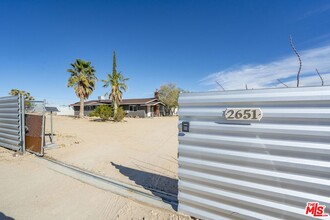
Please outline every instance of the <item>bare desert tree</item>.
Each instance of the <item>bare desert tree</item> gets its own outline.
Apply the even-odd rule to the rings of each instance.
[[[318,75],[319,76],[321,81],[321,85],[324,86],[324,81],[322,77],[317,68],[316,67],[316,71]]]
[[[225,91],[224,87],[217,81],[214,81],[218,84],[217,85],[221,87],[223,91]]]
[[[279,79],[277,79],[278,81],[279,82],[286,87],[287,87],[289,86],[284,83]]]
[[[302,66],[302,62],[299,54],[294,46],[291,34],[290,37],[290,44],[294,52],[298,58],[299,62],[299,69],[297,75],[297,87],[299,87],[300,79],[300,74]]]

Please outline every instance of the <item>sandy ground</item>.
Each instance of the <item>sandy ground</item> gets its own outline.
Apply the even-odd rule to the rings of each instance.
[[[178,133],[178,117],[170,117],[147,119],[125,119],[126,122],[115,123],[110,121],[108,122],[101,122],[90,119],[76,119],[71,117],[58,116],[54,117],[55,142],[61,147],[45,151],[46,155],[66,163],[80,167],[98,174],[131,184],[143,187],[149,187],[161,190],[175,194],[177,193],[177,174],[178,164],[177,159],[178,141],[177,137]],[[49,132],[49,118],[47,118],[46,127]]]
[[[156,208],[135,202],[107,191],[92,186],[50,169],[40,163],[41,159],[28,153],[24,156],[14,157],[12,156],[14,152],[0,147],[0,219],[187,219],[186,217],[178,215],[174,212]],[[81,145],[71,146],[72,150]]]

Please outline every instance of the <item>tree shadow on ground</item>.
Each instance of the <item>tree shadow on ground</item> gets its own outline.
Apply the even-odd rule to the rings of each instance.
[[[89,118],[89,121],[96,122],[114,122],[114,120],[112,119],[107,119],[93,118]]]
[[[145,189],[151,191],[153,195],[161,198],[163,202],[171,205],[174,210],[177,210],[177,206],[178,184],[178,180],[168,177],[160,175],[139,170],[131,168],[116,164],[112,162],[111,163],[114,167],[119,170],[120,173],[126,176],[131,180],[135,182],[136,184],[141,186]],[[168,194],[161,193],[163,192]]]
[[[88,120],[91,122],[95,122],[106,123],[110,123],[108,122],[113,123],[126,122],[126,120],[118,121],[116,121],[113,119],[112,118],[104,120],[105,119],[95,118],[89,118]]]
[[[14,218],[7,216],[1,212],[0,213],[0,220],[14,220]]]

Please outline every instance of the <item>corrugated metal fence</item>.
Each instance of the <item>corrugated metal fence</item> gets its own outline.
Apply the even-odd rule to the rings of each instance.
[[[14,150],[18,150],[23,152],[25,151],[24,146],[24,128],[23,124],[24,118],[24,114],[21,112],[24,112],[24,106],[23,101],[21,96],[10,96],[6,97],[0,97],[0,146],[8,148]]]
[[[314,201],[327,206],[326,212],[330,213],[330,86],[320,87],[290,88],[276,89],[231,91],[181,94],[179,100],[179,114],[180,122],[189,122],[190,132],[180,132],[179,139],[179,211],[204,219],[310,219],[305,214],[306,202]],[[263,118],[259,121],[229,121],[224,118],[224,111],[228,108],[260,108],[263,113]]]

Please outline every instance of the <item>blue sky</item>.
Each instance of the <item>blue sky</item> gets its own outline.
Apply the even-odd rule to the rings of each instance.
[[[161,85],[172,81],[183,89],[191,91],[203,91],[219,89],[214,80],[218,81],[227,89],[236,89],[245,88],[245,84],[252,88],[280,86],[275,81],[279,77],[289,85],[294,85],[294,75],[298,69],[298,63],[289,44],[289,35],[292,34],[295,46],[302,55],[303,63],[302,75],[307,78],[302,85],[316,84],[320,82],[313,72],[316,67],[324,76],[326,84],[330,84],[330,52],[330,1],[324,1],[202,1],[194,0],[171,1],[143,0],[127,1],[49,1],[27,1],[1,0],[0,5],[0,96],[7,95],[10,89],[16,88],[28,91],[38,99],[47,99],[48,103],[67,104],[77,101],[73,89],[66,86],[69,75],[66,71],[77,57],[93,62],[99,79],[104,79],[106,74],[112,71],[112,51],[117,51],[117,68],[126,76],[130,78],[128,82],[129,89],[123,98],[146,97],[152,96],[153,91]],[[91,99],[108,92],[99,81]]]

